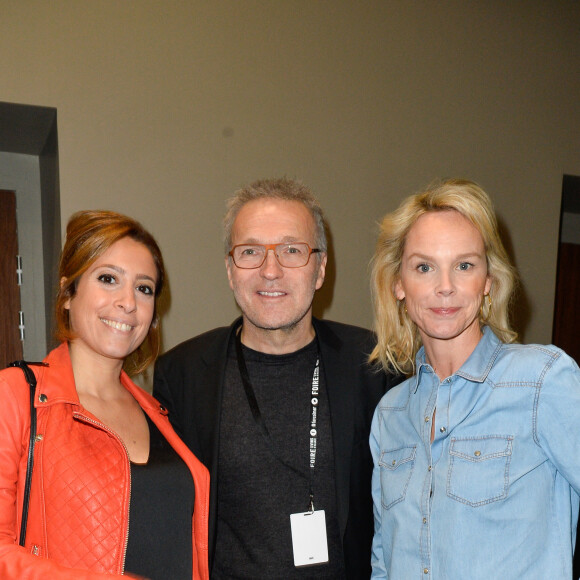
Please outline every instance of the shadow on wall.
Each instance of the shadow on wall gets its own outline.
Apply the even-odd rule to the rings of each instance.
[[[518,342],[525,343],[525,335],[531,319],[532,313],[528,294],[525,288],[519,282],[511,304],[510,321],[513,328],[518,334]],[[498,227],[500,236],[512,264],[517,268],[512,240],[508,230],[502,218],[498,215]]]
[[[334,246],[332,233],[327,226],[326,230],[327,242],[327,256],[328,254],[324,285],[316,292],[313,304],[313,315],[319,319],[324,318],[324,313],[331,306],[334,294],[334,290],[336,281],[336,267]]]

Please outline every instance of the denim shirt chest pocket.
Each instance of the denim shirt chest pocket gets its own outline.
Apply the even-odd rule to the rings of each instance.
[[[449,465],[447,483],[447,495],[455,500],[473,507],[482,506],[506,498],[509,490],[509,469],[512,453],[513,436],[505,435],[491,435],[485,437],[459,438],[452,438],[450,442],[449,455]]]
[[[411,446],[390,450],[385,450],[381,451],[379,460],[381,483],[381,499],[383,508],[389,509],[396,504],[405,499],[408,484],[411,477],[415,462],[416,446]]]

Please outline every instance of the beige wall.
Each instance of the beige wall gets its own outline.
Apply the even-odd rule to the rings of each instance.
[[[237,312],[228,287],[223,264],[220,222],[225,200],[238,186],[257,178],[284,174],[302,179],[314,189],[327,211],[337,265],[322,306],[326,317],[369,326],[372,320],[366,268],[373,249],[377,220],[403,197],[439,176],[465,176],[480,182],[494,198],[524,283],[530,315],[525,340],[549,342],[551,331],[562,173],[580,174],[580,3],[576,1],[522,1],[450,2],[267,0],[96,0],[0,0],[0,101],[55,107],[58,111],[62,220],[81,208],[110,208],[136,216],[153,231],[165,252],[171,287],[170,307],[164,321],[166,348],[196,333],[230,321]]]

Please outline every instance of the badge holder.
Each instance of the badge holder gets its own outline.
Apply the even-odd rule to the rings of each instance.
[[[313,566],[320,564],[328,563],[328,547],[326,529],[325,510],[315,510],[311,500],[309,511],[301,513],[295,513],[290,515],[291,530],[294,561],[294,566],[299,567]]]

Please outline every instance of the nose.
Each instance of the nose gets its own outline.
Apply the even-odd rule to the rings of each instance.
[[[125,287],[119,289],[119,293],[117,297],[117,301],[116,303],[117,307],[122,308],[126,313],[130,313],[136,311],[137,305],[134,289],[130,285],[126,285]]]
[[[271,250],[267,250],[265,259],[260,269],[260,275],[265,278],[271,280],[279,278],[283,275],[283,271],[282,267],[279,263],[273,249],[269,249]]]
[[[436,292],[441,295],[445,296],[449,296],[455,292],[454,284],[452,274],[446,271],[441,271],[439,276],[438,283],[436,288]]]

